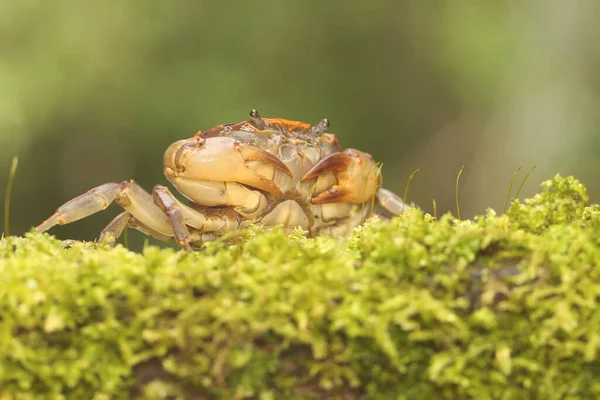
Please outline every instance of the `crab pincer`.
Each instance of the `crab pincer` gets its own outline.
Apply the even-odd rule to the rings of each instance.
[[[380,185],[381,180],[378,166],[369,154],[353,149],[347,149],[342,152],[334,153],[324,158],[316,164],[303,176],[302,181],[309,180],[330,173],[334,173],[338,183],[333,185],[326,190],[319,193],[315,193],[312,198],[312,204],[318,205],[330,203],[345,202],[357,204],[363,203],[373,198],[377,192]]]
[[[197,136],[190,139],[179,141],[171,145],[166,152],[164,157],[165,173],[175,186],[187,180],[205,180],[227,182],[237,182],[251,186],[269,193],[281,195],[281,191],[272,180],[272,175],[276,169],[291,177],[292,173],[284,163],[272,154],[253,146],[241,144],[233,138],[219,137],[204,138]],[[254,161],[259,164],[250,163]]]

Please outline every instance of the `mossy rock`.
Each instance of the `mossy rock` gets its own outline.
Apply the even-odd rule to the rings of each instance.
[[[522,203],[515,200],[506,216],[490,212],[473,220],[459,221],[447,214],[438,220],[416,209],[389,221],[373,219],[347,239],[320,237],[315,239],[252,228],[239,243],[210,242],[205,249],[191,254],[148,246],[142,254],[94,243],[72,243],[67,250],[62,242],[46,234],[29,234],[24,238],[10,237],[0,240],[0,399],[237,399],[246,398],[269,399],[576,399],[600,397],[600,207],[588,204],[585,188],[576,179],[556,177],[542,184],[542,192]]]

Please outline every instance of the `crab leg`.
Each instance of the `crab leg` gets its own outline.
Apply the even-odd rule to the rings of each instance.
[[[43,232],[58,224],[63,225],[73,222],[105,209],[114,200],[145,226],[155,231],[171,236],[173,232],[169,219],[159,207],[154,203],[151,195],[133,181],[124,181],[120,183],[109,183],[101,185],[70,201],[59,207],[53,215],[36,228],[36,232]],[[108,225],[109,230],[117,231],[123,221],[118,218]]]
[[[380,187],[377,194],[380,205],[395,215],[402,215],[408,208],[408,207],[399,196],[388,190]]]
[[[193,228],[194,232],[205,234],[214,233],[220,235],[239,227],[239,220],[236,218],[235,213],[217,212],[213,215],[207,215],[184,204],[174,197],[172,193],[165,187],[161,185],[156,185],[153,191],[154,201],[170,219],[173,229],[176,241],[181,247],[187,250],[191,250],[189,243],[195,241],[190,239],[190,233],[188,226]]]
[[[43,232],[58,224],[67,224],[105,209],[114,200],[126,210],[117,216],[101,231],[100,240],[106,239],[109,234],[113,234],[116,240],[128,225],[160,240],[167,241],[175,240],[184,250],[192,250],[190,244],[200,242],[205,238],[209,239],[220,235],[230,230],[236,229],[240,224],[234,212],[226,210],[218,210],[206,215],[199,211],[185,205],[175,198],[166,187],[158,185],[154,188],[152,196],[133,181],[124,181],[120,183],[110,183],[99,186],[72,200],[59,207],[53,215],[35,229],[39,232]],[[194,231],[190,234],[188,226]]]
[[[166,242],[172,241],[175,239],[170,235],[166,235],[151,229],[141,223],[127,211],[125,211],[114,218],[101,232],[99,239],[99,241],[107,240],[106,239],[110,233],[115,237],[110,243],[112,247],[121,235],[125,227],[129,226],[157,239]]]
[[[171,236],[173,235],[173,229],[169,219],[160,207],[155,204],[152,195],[146,191],[134,181],[125,181],[121,183],[122,190],[117,196],[115,201],[126,210],[130,212],[137,221],[154,231]]]
[[[36,228],[36,232],[44,232],[56,225],[64,225],[78,220],[105,209],[110,205],[120,190],[118,183],[106,183],[90,190],[84,194],[77,197],[69,201],[57,209],[56,212]]]
[[[153,198],[155,202],[168,217],[173,228],[175,238],[179,246],[185,250],[192,251],[192,249],[189,243],[189,232],[185,223],[182,209],[170,192],[164,186],[156,185],[153,191]]]
[[[108,236],[110,234],[114,236],[114,240],[111,240],[111,245],[114,245],[116,241],[121,235],[125,228],[129,225],[133,217],[128,211],[124,211],[115,217],[101,232],[99,237],[99,241],[104,241]]]

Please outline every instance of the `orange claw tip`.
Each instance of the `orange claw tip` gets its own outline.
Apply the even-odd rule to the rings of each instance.
[[[303,176],[302,181],[308,180],[320,175],[330,172],[338,172],[343,171],[349,167],[353,162],[357,162],[351,156],[345,153],[335,153],[326,157],[316,164]]]
[[[245,161],[260,161],[271,165],[287,175],[291,178],[294,177],[292,173],[286,165],[274,155],[268,152],[255,147],[250,145],[243,145],[236,143],[234,147],[241,155]]]

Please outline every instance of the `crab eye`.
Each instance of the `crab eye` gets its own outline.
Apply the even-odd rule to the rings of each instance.
[[[250,118],[252,125],[261,130],[264,130],[267,126],[267,125],[256,109],[252,109],[250,113]]]
[[[312,132],[317,135],[321,135],[322,134],[329,128],[330,124],[329,120],[328,119],[324,119],[321,121],[316,125],[311,128]]]

